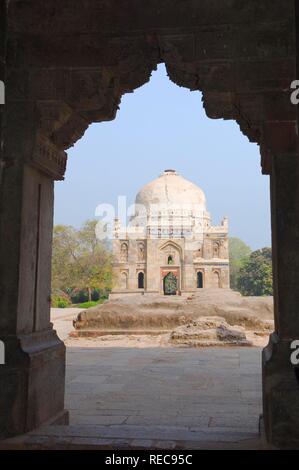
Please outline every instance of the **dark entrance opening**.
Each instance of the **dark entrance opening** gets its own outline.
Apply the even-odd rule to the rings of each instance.
[[[178,287],[177,277],[171,272],[164,277],[163,281],[163,285],[164,295],[176,295]]]
[[[139,289],[143,289],[144,287],[144,273],[142,272],[141,271],[138,275],[138,287]]]
[[[203,276],[202,272],[197,272],[197,288],[202,289],[203,287]]]

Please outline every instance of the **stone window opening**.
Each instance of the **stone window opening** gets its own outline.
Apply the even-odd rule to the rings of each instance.
[[[138,289],[144,289],[144,274],[143,272],[139,272],[138,275]]]
[[[174,264],[174,260],[172,255],[169,255],[168,257],[167,264],[169,265],[173,265]]]
[[[202,289],[203,287],[203,273],[200,271],[198,271],[197,274],[197,289]]]

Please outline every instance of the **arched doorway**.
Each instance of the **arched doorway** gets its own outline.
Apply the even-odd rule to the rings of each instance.
[[[144,274],[143,272],[139,272],[138,277],[138,289],[144,289]]]
[[[198,289],[202,289],[203,287],[203,273],[200,271],[198,271],[197,274],[197,287]]]
[[[173,274],[175,273],[170,272],[164,277],[163,282],[163,287],[164,295],[176,295],[178,288],[178,282],[177,277]]]

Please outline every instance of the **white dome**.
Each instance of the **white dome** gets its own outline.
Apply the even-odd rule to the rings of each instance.
[[[165,206],[170,208],[174,207],[191,206],[197,211],[206,211],[206,199],[204,193],[198,186],[179,175],[175,170],[165,170],[161,176],[144,186],[137,194],[135,203],[145,206],[147,208],[154,205]]]

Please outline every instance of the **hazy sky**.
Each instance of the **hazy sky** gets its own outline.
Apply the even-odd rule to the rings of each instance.
[[[213,223],[218,224],[224,215],[228,216],[230,235],[240,237],[254,249],[270,245],[269,177],[261,175],[259,151],[257,145],[249,143],[248,139],[242,135],[237,124],[231,121],[211,120],[206,117],[201,101],[201,94],[174,85],[168,78],[164,66],[159,66],[158,71],[153,73],[151,81],[134,92],[123,97],[120,109],[115,120],[110,122],[91,125],[81,140],[68,152],[69,158],[65,181],[56,183],[55,200],[55,223],[79,226],[86,220],[94,217],[96,205],[103,203],[116,205],[118,195],[127,196],[129,204],[133,203],[136,194],[143,185],[155,178],[165,169],[170,168],[175,169],[183,176],[200,186],[206,194],[208,209],[212,216]]]

